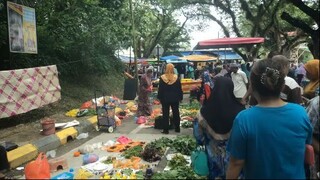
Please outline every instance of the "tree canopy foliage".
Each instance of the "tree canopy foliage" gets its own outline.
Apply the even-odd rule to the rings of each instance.
[[[12,69],[30,67],[53,64],[57,64],[60,72],[64,75],[71,75],[78,76],[79,74],[90,73],[111,74],[115,72],[122,72],[123,65],[114,55],[116,50],[132,46],[132,36],[131,32],[132,28],[129,4],[129,0],[24,0],[16,1],[16,3],[35,8],[36,12],[38,47],[38,55],[9,53],[8,38],[6,5],[5,1],[0,1],[0,36],[0,55],[1,69]],[[189,43],[189,37],[183,26],[172,14],[176,9],[172,8],[166,1],[139,0],[135,1],[133,10],[137,35],[137,39],[141,40],[136,42],[143,50],[143,57],[149,57],[156,44],[160,44],[166,50],[173,50],[179,48],[179,43]],[[140,50],[140,58],[142,54]]]
[[[291,49],[304,42],[311,42],[307,40],[310,36],[314,40],[313,44],[315,44],[316,37],[314,32],[320,29],[315,29],[312,33],[307,31],[296,23],[292,23],[284,21],[283,14],[287,11],[299,16],[309,27],[318,21],[315,15],[319,18],[319,13],[318,9],[319,5],[319,1],[287,0],[206,0],[177,0],[176,2],[186,7],[197,6],[198,10],[196,14],[216,22],[220,26],[226,37],[236,36],[237,37],[263,37],[267,40],[261,45],[253,46],[242,49],[235,49],[244,59],[251,60],[268,51],[279,51],[287,55],[289,54]],[[319,53],[315,52],[313,56],[318,57]],[[295,32],[293,36],[289,36],[290,32]],[[310,52],[314,52],[312,47]],[[308,12],[302,13],[307,10]]]
[[[315,57],[319,57],[319,1],[313,0],[308,1],[298,0],[134,0],[132,9],[135,26],[135,45],[133,45],[131,11],[128,0],[16,0],[12,2],[35,8],[37,23],[38,49],[38,55],[9,53],[7,22],[6,1],[0,0],[0,69],[12,69],[30,67],[53,64],[57,64],[60,72],[64,75],[78,75],[84,73],[97,73],[106,74],[122,71],[123,65],[114,55],[116,50],[132,46],[137,47],[137,56],[147,58],[153,56],[153,52],[157,44],[161,45],[165,52],[178,50],[189,45],[189,31],[187,25],[190,20],[198,19],[198,25],[204,24],[205,20],[215,21],[221,28],[226,37],[236,36],[241,37],[262,37],[266,39],[265,43],[240,49],[234,49],[246,60],[251,60],[271,50],[276,50],[286,54],[293,48],[301,43],[306,42],[310,44],[310,48]],[[288,32],[295,32],[293,37]]]

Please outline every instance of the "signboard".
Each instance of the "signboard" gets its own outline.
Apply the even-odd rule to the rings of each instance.
[[[7,4],[8,24],[9,36],[9,40],[10,52],[17,53],[26,53],[37,54],[37,43],[36,26],[35,9],[10,2],[8,0]]]
[[[164,50],[158,43],[154,48],[151,54],[152,55],[155,57],[157,57],[157,56],[159,52],[159,57],[161,57],[164,51]]]

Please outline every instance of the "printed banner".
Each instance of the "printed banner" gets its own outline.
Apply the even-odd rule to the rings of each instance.
[[[9,36],[9,40],[10,52],[19,53],[26,53],[37,54],[37,45],[36,24],[35,9],[10,2],[8,0],[7,5],[8,22]]]
[[[10,117],[11,116],[27,112],[29,111],[60,100],[61,96],[61,88],[59,83],[57,67],[54,65],[50,66],[40,67],[33,68],[5,71],[0,71],[0,118]]]

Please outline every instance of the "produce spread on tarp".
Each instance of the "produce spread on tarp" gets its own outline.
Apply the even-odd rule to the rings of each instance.
[[[83,164],[80,169],[73,173],[75,178],[85,179],[88,178],[113,179],[180,179],[181,177],[189,179],[206,179],[206,177],[201,177],[194,172],[191,166],[191,154],[196,148],[196,143],[194,137],[190,136],[179,136],[175,139],[171,139],[164,137],[149,142],[145,142],[140,139],[138,140],[130,139],[125,136],[121,136],[116,139],[90,145],[86,145],[73,153],[74,158],[81,157],[83,160]],[[116,121],[116,125],[121,127],[122,121],[133,119],[137,125],[143,128],[149,128],[162,129],[162,114],[160,101],[156,99],[156,92],[150,94],[150,99],[153,104],[153,110],[151,116],[136,116],[137,108],[137,101],[128,101],[122,100],[114,96],[104,96],[92,99],[82,104],[79,108],[68,111],[65,115],[71,117],[96,116],[96,106],[114,107],[114,117]],[[180,105],[180,111],[181,121],[180,126],[183,128],[193,128],[193,120],[200,108],[200,104],[194,100],[189,103]],[[153,171],[164,158],[167,162],[166,166],[162,172]],[[93,152],[97,150],[103,151],[109,155],[100,157]],[[79,134],[79,139],[87,137],[89,135]],[[174,128],[171,123],[169,127]]]
[[[159,138],[149,142],[144,142],[137,140],[130,139],[124,135],[113,140],[109,140],[108,142],[101,142],[83,146],[73,153],[73,158],[82,158],[82,166],[69,172],[63,172],[50,179],[86,179],[90,178],[111,179],[181,179],[182,177],[185,179],[206,179],[206,177],[197,175],[193,170],[191,164],[191,156],[196,147],[196,142],[194,138],[190,136],[179,136],[174,139],[170,139],[166,137]],[[167,160],[166,167],[161,171],[155,171],[155,167],[164,159]],[[100,157],[96,155],[97,151],[102,151],[107,152],[107,155]]]
[[[96,106],[100,106],[113,107],[115,116],[114,117],[117,126],[121,126],[123,120],[129,117],[133,117],[134,121],[138,124],[144,127],[154,127],[156,121],[161,121],[162,117],[162,113],[161,108],[160,101],[156,99],[156,95],[157,94],[153,93],[150,95],[150,99],[154,106],[153,111],[151,115],[147,117],[143,116],[137,117],[136,114],[137,109],[138,109],[136,101],[128,101],[122,100],[114,96],[109,96],[101,97],[97,98],[97,102],[93,99],[89,101],[83,103],[80,108],[73,109],[65,113],[65,116],[77,118],[75,117],[91,116],[96,115]],[[192,121],[194,117],[200,108],[200,104],[196,102],[186,104],[182,104],[180,108],[181,121],[181,127],[186,128],[192,128]]]

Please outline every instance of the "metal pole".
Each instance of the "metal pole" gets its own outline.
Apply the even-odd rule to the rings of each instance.
[[[158,76],[160,76],[160,61],[159,48],[160,48],[159,45],[156,46],[157,50],[157,62],[158,60],[157,65],[157,69],[158,73],[157,71]]]

